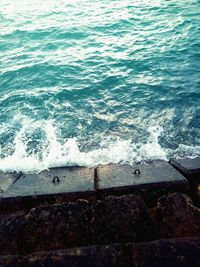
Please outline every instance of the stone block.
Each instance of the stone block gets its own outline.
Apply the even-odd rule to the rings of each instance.
[[[110,267],[114,266],[122,267],[126,266],[127,267],[131,266],[125,257],[123,251],[122,246],[118,245],[114,245],[110,246],[101,246],[103,247],[94,246],[75,248],[60,251],[56,251],[47,253],[37,253],[33,255],[29,256],[25,258],[24,263],[29,267],[38,267],[42,266],[55,267],[53,266],[59,267],[63,267],[67,266],[74,267]]]
[[[126,250],[126,246],[118,244],[112,244],[112,245],[80,247],[72,248],[63,250],[47,251],[42,251],[30,254],[26,256],[0,256],[0,266],[3,267],[65,267],[67,266],[74,267],[131,267],[131,249],[129,255],[127,254]]]
[[[170,163],[176,168],[186,177],[192,181],[196,181],[196,180],[200,182],[200,157],[195,157],[197,158],[186,158],[182,159],[174,158],[170,159]]]
[[[16,173],[5,173],[0,171],[0,198],[1,196],[12,184],[15,181],[16,177]]]
[[[48,171],[44,171],[38,174],[27,174],[23,175],[13,183],[11,187],[7,191],[2,194],[0,201],[0,210],[6,210],[10,208],[22,209],[25,207],[29,209],[39,204],[54,200],[54,203],[60,199],[66,200],[82,198],[89,198],[94,197],[95,193],[94,186],[94,168],[76,167],[69,167],[65,168],[53,168]]]
[[[17,253],[17,240],[19,232],[21,225],[25,218],[25,213],[21,211],[16,213],[10,214],[4,214],[0,215],[0,255],[9,254],[13,254]]]
[[[113,164],[104,166],[99,166],[97,169],[97,178],[98,176],[97,186],[99,198],[106,195],[118,194],[118,195],[130,193],[137,194],[141,195],[145,200],[149,204],[154,203],[157,198],[164,194],[171,192],[184,192],[184,193],[188,191],[188,183],[186,179],[166,161],[154,161],[152,162],[142,162],[133,166],[127,165],[117,165]]]
[[[157,206],[151,210],[151,216],[156,226],[156,228],[160,238],[174,238],[179,237],[200,236],[200,209],[194,206],[190,198],[186,195],[177,193],[173,193],[162,197],[158,200]]]
[[[47,171],[44,171],[38,174],[25,174],[12,185],[6,193],[4,193],[3,197],[11,197],[32,196],[52,194],[66,193],[83,192],[94,191],[93,181],[94,175],[94,171],[92,168],[76,167],[69,167],[67,168],[53,168]]]
[[[92,229],[91,225],[92,217],[90,203],[85,200],[78,200],[80,201],[61,204],[49,205],[47,206],[34,208],[30,212],[26,217],[21,227],[20,235],[18,241],[18,248],[21,253],[28,253],[36,251],[54,249],[62,249],[64,248],[91,244],[93,238],[92,233]]]
[[[133,262],[132,266],[137,267],[195,267],[200,266],[200,238],[182,238],[178,239],[173,239],[159,240],[151,242],[145,243],[140,243],[133,245],[132,250]]]
[[[95,232],[96,242],[106,244],[110,243],[119,242],[126,243],[124,242],[142,241],[151,239],[152,226],[148,214],[147,209],[143,201],[139,196],[129,195],[125,195],[119,197],[115,196],[111,196],[107,197],[103,200],[97,201],[94,208],[95,228]]]
[[[24,259],[18,255],[0,255],[0,267],[25,267],[23,263],[24,261]],[[27,265],[26,267],[28,267]]]
[[[148,267],[195,267],[200,266],[200,238],[190,237],[192,238],[169,239],[153,241],[152,242],[121,244],[115,244],[96,246],[80,247],[62,250],[52,251],[43,251],[31,254],[23,257],[15,256],[0,257],[0,267],[64,267],[68,266],[73,267]]]

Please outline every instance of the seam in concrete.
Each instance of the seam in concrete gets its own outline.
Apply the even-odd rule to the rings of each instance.
[[[175,169],[186,178],[188,177],[186,177],[187,171],[187,169],[183,167],[178,163],[173,161],[173,159],[171,159],[168,161],[171,166]]]
[[[94,187],[96,193],[99,189],[99,183],[98,170],[98,166],[94,168]]]
[[[15,172],[12,174],[14,174],[15,180],[14,179],[13,184],[17,182],[20,178],[24,176],[24,174],[20,171],[19,173]],[[9,188],[8,187],[8,189],[9,189]]]

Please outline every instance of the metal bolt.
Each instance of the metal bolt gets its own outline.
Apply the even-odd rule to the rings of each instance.
[[[141,173],[139,169],[137,169],[134,171],[134,175],[140,175]]]
[[[58,176],[55,176],[52,181],[54,184],[61,182],[60,181],[60,180]]]

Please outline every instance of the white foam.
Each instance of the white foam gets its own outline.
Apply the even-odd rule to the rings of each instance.
[[[13,153],[0,159],[0,170],[5,172],[12,171],[21,171],[30,173],[37,172],[53,167],[66,166],[72,166],[76,165],[81,166],[95,166],[99,164],[120,163],[127,163],[132,164],[137,161],[159,159],[167,159],[169,150],[162,148],[158,140],[163,133],[163,128],[158,125],[155,125],[148,128],[149,134],[148,142],[144,143],[135,143],[131,140],[124,140],[118,137],[108,136],[101,141],[98,148],[91,150],[87,152],[80,150],[79,138],[70,138],[63,141],[59,136],[59,131],[55,126],[53,121],[45,121],[35,122],[25,118],[23,118],[23,126],[17,134],[13,143],[14,149]],[[44,137],[40,150],[35,153],[29,151],[28,142],[30,138],[30,133],[38,129],[36,128],[42,129]],[[193,148],[181,145],[178,149],[192,150]],[[28,138],[27,137],[27,132],[29,133]]]
[[[177,157],[181,157],[180,158],[186,157],[184,156],[187,155],[191,158],[196,158],[198,154],[199,156],[200,154],[200,146],[195,146],[191,145],[191,146],[183,144],[179,144],[178,148],[174,151],[173,150],[173,154]]]
[[[150,126],[148,130],[150,134],[149,140],[148,143],[144,144],[141,145],[139,151],[139,157],[141,160],[144,159],[161,159],[166,160],[167,158],[167,152],[164,148],[163,149],[159,143],[159,138],[160,136],[163,132],[163,128],[159,126]]]

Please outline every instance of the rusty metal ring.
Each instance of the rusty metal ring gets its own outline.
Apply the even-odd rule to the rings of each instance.
[[[55,176],[52,181],[54,184],[57,183],[61,182],[60,181],[59,177],[57,176]]]
[[[141,173],[139,169],[137,169],[134,171],[134,175],[140,175]]]

